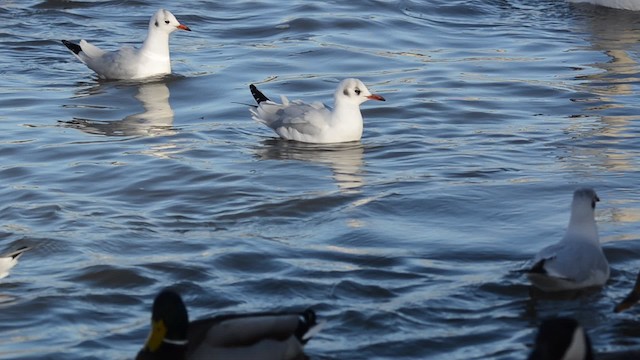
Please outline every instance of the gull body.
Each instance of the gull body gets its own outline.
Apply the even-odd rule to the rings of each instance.
[[[544,291],[552,291],[573,290],[604,285],[609,277],[610,271],[608,263],[600,245],[595,217],[595,210],[596,202],[600,200],[593,189],[585,188],[576,190],[573,197],[570,221],[565,234],[560,242],[542,249],[533,259],[533,266],[528,270],[527,275],[533,285]]]
[[[144,346],[137,355],[136,360],[147,360],[162,359],[185,360],[213,359],[222,360],[249,359],[276,360],[291,360],[306,359],[303,349],[304,344],[319,330],[322,324],[316,322],[315,313],[310,309],[300,313],[261,313],[226,315],[189,322],[186,308],[180,296],[172,290],[163,290],[154,301],[151,322],[151,332]]]
[[[334,94],[334,109],[318,102],[308,104],[298,100],[290,101],[282,95],[282,104],[273,102],[257,89],[254,85],[250,85],[251,92],[258,105],[250,110],[255,121],[262,123],[272,129],[283,139],[309,143],[335,143],[357,141],[361,139],[363,131],[363,120],[359,105],[368,100],[386,101],[382,96],[371,93],[359,79],[348,78],[340,82]]]
[[[68,47],[78,59],[97,74],[100,78],[118,80],[133,80],[162,75],[171,74],[169,43],[169,35],[176,30],[191,31],[187,26],[180,24],[172,13],[161,8],[150,18],[147,36],[140,48],[124,47],[116,51],[107,52],[84,40],[77,44],[62,39],[63,44]]]

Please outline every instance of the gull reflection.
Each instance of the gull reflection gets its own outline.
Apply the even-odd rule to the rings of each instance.
[[[76,118],[67,122],[63,122],[64,126],[74,128],[92,134],[111,136],[155,136],[172,135],[176,133],[173,125],[174,113],[169,102],[170,93],[168,87],[163,82],[156,82],[154,83],[143,83],[138,85],[138,92],[135,96],[142,104],[144,110],[145,111],[127,116],[121,120],[111,121],[105,121]]]
[[[297,160],[323,164],[328,165],[331,169],[333,174],[333,178],[341,191],[349,192],[356,191],[364,185],[363,174],[363,167],[364,163],[363,159],[364,149],[360,142],[354,142],[328,145],[324,144],[310,144],[278,139],[271,139],[263,141],[263,147],[256,150],[256,156],[262,159]]]

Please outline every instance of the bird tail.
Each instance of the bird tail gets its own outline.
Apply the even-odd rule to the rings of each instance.
[[[3,255],[3,257],[8,257],[12,258],[16,260],[26,251],[31,249],[31,247],[25,246],[19,248],[13,252]]]
[[[61,40],[64,45],[76,55],[78,55],[82,50],[82,48],[77,44],[70,42],[66,40]]]
[[[327,321],[322,321],[318,322],[315,313],[312,309],[308,309],[300,314],[300,319],[298,327],[296,331],[296,337],[304,344],[312,337],[320,331],[326,322]]]
[[[261,92],[252,84],[250,84],[250,87],[251,93],[254,98],[258,104],[262,103],[263,102],[271,100],[268,98]]]

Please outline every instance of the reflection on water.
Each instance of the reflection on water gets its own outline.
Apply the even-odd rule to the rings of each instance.
[[[577,12],[589,12],[589,16],[584,18],[581,23],[584,27],[584,31],[589,34],[590,48],[605,55],[602,60],[588,65],[599,71],[575,77],[581,84],[579,89],[591,95],[576,101],[584,104],[584,116],[596,116],[599,123],[588,126],[583,126],[578,137],[588,140],[583,143],[585,146],[574,148],[578,156],[586,157],[612,171],[628,171],[637,167],[635,160],[637,152],[628,146],[626,139],[634,132],[634,121],[639,118],[634,102],[629,102],[627,97],[634,96],[640,68],[637,58],[638,43],[640,42],[639,20],[637,13],[614,10],[600,7],[576,8]],[[569,133],[575,134],[570,128]]]
[[[110,136],[164,136],[176,134],[176,131],[173,127],[174,113],[169,102],[170,92],[166,84],[159,82],[152,83],[143,83],[138,85],[138,92],[135,96],[142,104],[145,111],[127,116],[121,120],[113,121],[104,121],[76,118],[63,124],[68,127],[78,129],[91,134]]]
[[[640,69],[638,62],[638,52],[640,40],[640,19],[638,13],[601,8],[587,7],[574,9],[580,14],[587,12],[589,16],[582,18],[581,24],[590,44],[589,48],[605,56],[597,57],[598,61],[587,64],[596,71],[575,77],[580,84],[579,89],[587,96],[574,100],[583,106],[581,115],[574,118],[571,125],[566,128],[571,137],[571,142],[566,151],[567,157],[566,166],[579,168],[576,172],[588,179],[592,179],[596,171],[606,171],[611,177],[612,182],[620,174],[637,171],[639,155],[637,144],[634,140],[637,130],[637,121],[640,117],[638,110],[636,98]],[[634,207],[634,202],[622,200],[608,200],[605,208],[600,213],[604,224],[614,223],[618,226],[637,223],[640,218],[640,211]],[[634,226],[628,226],[626,230],[600,238],[603,243],[626,240],[636,240],[640,237]],[[586,117],[594,121],[585,121]]]
[[[261,148],[255,149],[256,156],[261,159],[296,160],[318,163],[328,165],[332,170],[333,174],[333,178],[341,190],[346,192],[357,190],[364,185],[363,174],[363,158],[364,148],[360,142],[355,142],[340,144],[332,144],[328,145],[320,144],[310,144],[278,139],[264,140]]]
[[[609,57],[610,61],[593,64],[593,66],[604,71],[595,74],[591,74],[580,78],[588,81],[593,92],[602,96],[621,95],[627,95],[632,94],[633,85],[638,79],[638,62],[634,57],[640,37],[639,24],[637,13],[629,12],[624,12],[602,8],[598,8],[597,13],[585,20],[585,29],[590,35],[592,49],[603,53]]]

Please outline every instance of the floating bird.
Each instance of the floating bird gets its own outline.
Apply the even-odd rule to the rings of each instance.
[[[348,78],[340,82],[334,94],[334,110],[319,102],[307,104],[299,100],[289,101],[285,96],[281,97],[282,104],[274,103],[262,93],[252,84],[250,88],[252,94],[258,105],[254,108],[250,108],[253,119],[271,128],[283,139],[311,143],[334,143],[356,141],[361,139],[363,131],[363,120],[359,105],[368,100],[386,101],[382,96],[371,93],[359,79]]]
[[[536,338],[534,348],[527,360],[593,360],[594,357],[590,339],[584,330],[575,319],[569,318],[554,318],[545,320],[540,326]]]
[[[10,253],[0,255],[0,279],[1,279],[9,275],[9,270],[14,267],[17,263],[18,259],[21,257],[24,252],[30,249],[30,247],[21,247],[16,250]]]
[[[595,206],[599,199],[594,189],[583,188],[575,191],[573,197],[570,221],[566,233],[560,242],[542,249],[533,260],[533,266],[527,272],[528,277],[534,286],[544,291],[550,291],[575,290],[588,287],[603,286],[608,279],[610,271],[608,263],[600,245],[595,217]]]
[[[171,290],[163,290],[154,300],[151,321],[151,332],[144,346],[137,355],[136,360],[157,359],[173,359],[190,360],[201,359],[234,360],[238,359],[289,360],[307,359],[303,349],[304,344],[319,331],[322,323],[318,323],[314,312],[310,308],[301,313],[260,313],[236,315],[226,315],[189,322],[186,308],[179,294]]]
[[[144,42],[140,48],[124,47],[119,50],[111,52],[106,52],[82,39],[78,45],[62,39],[63,44],[72,51],[74,55],[88,67],[97,73],[99,77],[104,79],[125,80],[139,79],[171,73],[169,45],[169,35],[176,30],[182,30],[191,31],[187,26],[180,24],[172,13],[161,8],[150,18],[148,34]]]
[[[612,8],[637,11],[640,10],[640,0],[569,0],[569,2],[578,3],[589,3],[595,5],[603,6]]]

